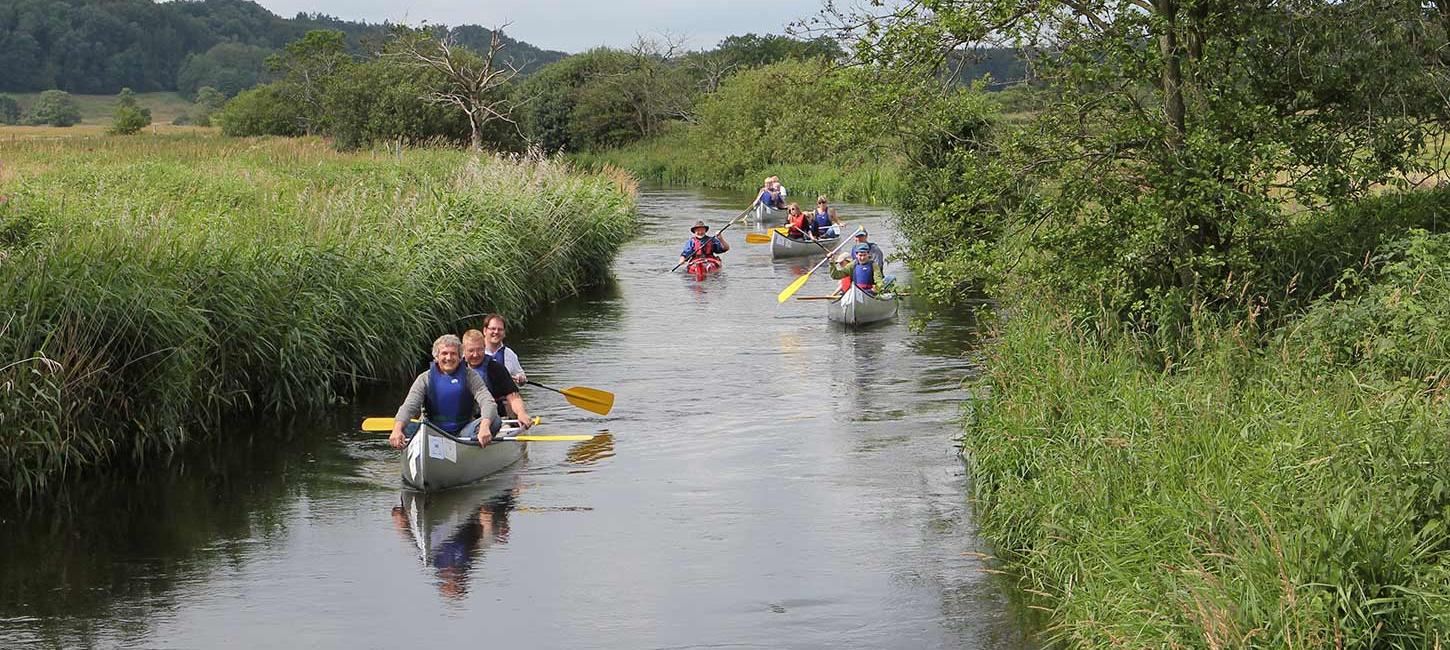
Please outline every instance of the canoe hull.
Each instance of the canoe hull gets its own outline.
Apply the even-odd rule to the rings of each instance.
[[[404,483],[410,487],[427,492],[441,490],[478,481],[515,463],[525,455],[526,443],[515,441],[495,441],[484,447],[479,447],[476,441],[467,441],[448,435],[425,423],[413,437],[405,449],[401,472]]]
[[[757,204],[754,211],[755,220],[762,223],[773,223],[782,221],[786,212],[785,210],[780,210],[772,208],[763,204]]]
[[[861,325],[886,320],[896,315],[898,308],[898,300],[895,295],[883,299],[868,294],[852,284],[848,290],[842,297],[828,302],[827,315],[829,320],[849,325]]]
[[[790,257],[798,257],[816,255],[822,255],[831,250],[840,241],[840,237],[822,238],[816,240],[819,244],[808,241],[799,241],[790,239],[778,230],[771,229],[771,254],[774,259]]]
[[[694,276],[698,279],[703,279],[706,275],[718,272],[721,268],[722,264],[720,260],[713,258],[700,258],[687,261],[686,272]]]

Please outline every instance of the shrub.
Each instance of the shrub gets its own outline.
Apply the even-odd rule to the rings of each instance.
[[[79,106],[68,92],[57,90],[48,90],[41,93],[36,102],[31,108],[25,122],[34,125],[47,125],[59,127],[67,127],[78,123],[82,120]]]

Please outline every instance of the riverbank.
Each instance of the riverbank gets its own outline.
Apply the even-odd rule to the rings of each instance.
[[[578,173],[559,161],[482,158],[451,150],[343,154],[311,139],[243,140],[196,136],[15,141],[6,144],[0,178],[0,351],[0,491],[36,495],[72,474],[120,462],[141,462],[198,438],[224,414],[302,412],[335,402],[368,381],[397,378],[415,368],[438,333],[463,329],[489,310],[519,316],[598,280],[634,227],[634,180],[619,172]]]
[[[1416,230],[1386,232],[1380,243],[1356,254],[1347,247],[1390,220],[1353,224],[1340,215],[1321,219],[1318,232],[1348,227],[1355,237],[1298,237],[1300,269],[1284,268],[1284,307],[1305,295],[1318,297],[1290,314],[1227,317],[1201,311],[1188,329],[1188,340],[1165,362],[1160,340],[1073,319],[1043,294],[1005,299],[1007,316],[990,346],[964,439],[982,531],[1013,569],[1030,603],[1047,614],[1046,638],[1074,647],[1440,647],[1450,636],[1450,394],[1450,348],[1444,314],[1450,314],[1450,235]],[[1343,268],[1312,268],[1337,259]]]
[[[867,164],[826,159],[816,163],[799,163],[741,166],[719,162],[722,157],[701,148],[713,145],[694,145],[686,127],[681,127],[670,134],[618,148],[603,151],[571,154],[570,159],[581,166],[598,169],[610,166],[626,169],[643,181],[672,186],[694,186],[737,191],[747,194],[759,190],[765,177],[778,176],[791,192],[791,200],[813,204],[816,196],[824,194],[833,201],[883,205],[893,202],[902,188],[900,169],[895,163],[880,161]]]

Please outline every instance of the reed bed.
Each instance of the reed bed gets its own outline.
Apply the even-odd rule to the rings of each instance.
[[[594,168],[610,165],[625,169],[642,180],[665,185],[694,185],[749,193],[759,190],[765,177],[778,175],[792,193],[792,199],[807,196],[812,203],[816,195],[824,194],[835,200],[881,205],[894,201],[902,187],[899,167],[888,162],[858,163],[826,159],[818,163],[769,165],[752,168],[718,168],[710,163],[710,157],[699,155],[683,130],[624,147],[600,152],[572,154],[571,159],[582,166]]]
[[[1444,314],[1450,313],[1450,236],[1418,232],[1383,247],[1372,270],[1347,279],[1343,293],[1319,300],[1300,320],[1269,335],[1267,345],[1246,339],[1250,328],[1202,322],[1194,348],[1168,368],[1149,362],[1137,337],[1089,332],[1041,299],[1023,303],[988,349],[988,376],[972,406],[964,442],[983,533],[1000,549],[1032,606],[1046,614],[1048,641],[1075,647],[1435,648],[1450,642],[1450,390],[1450,342],[1444,334]]]
[[[119,462],[145,462],[198,437],[223,416],[253,412],[283,414],[320,408],[348,394],[367,381],[397,378],[416,368],[434,337],[478,324],[475,315],[495,310],[519,317],[599,279],[635,224],[632,179],[616,170],[581,174],[558,160],[483,158],[441,149],[339,154],[319,140],[246,140],[185,136],[12,142],[2,145],[7,174],[0,188],[0,455],[0,488],[18,495],[41,494],[69,476]]]

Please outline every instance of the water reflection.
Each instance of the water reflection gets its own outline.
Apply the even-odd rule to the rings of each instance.
[[[569,450],[566,455],[567,462],[576,465],[592,465],[600,461],[614,456],[614,437],[609,431],[603,430],[596,435],[593,439],[575,444]]]
[[[396,529],[413,542],[423,563],[434,572],[439,595],[446,599],[459,600],[468,593],[469,583],[475,564],[491,545],[507,543],[509,534],[509,514],[515,507],[522,485],[517,472],[509,471],[504,475],[474,486],[432,493],[403,491],[399,505],[392,508],[392,519]]]

